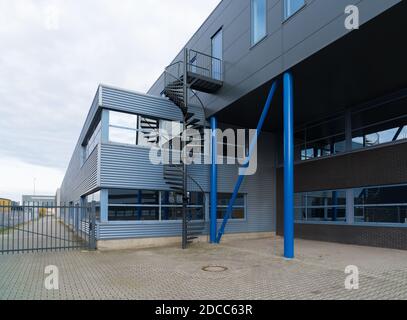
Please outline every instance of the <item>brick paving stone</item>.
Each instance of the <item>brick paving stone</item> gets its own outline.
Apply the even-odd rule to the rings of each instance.
[[[305,299],[320,300],[343,299],[407,299],[407,251],[353,246],[302,240],[296,240],[296,259],[289,261],[281,258],[283,241],[277,237],[252,240],[237,240],[215,246],[204,243],[196,244],[184,251],[175,247],[135,250],[100,252],[74,251],[8,255],[0,255],[0,299],[36,299],[40,300],[69,299],[73,300],[84,299],[192,299]],[[346,275],[344,271],[347,265],[357,265],[360,273],[360,289],[352,291],[345,290],[344,284]],[[59,290],[49,291],[44,288],[44,270],[47,265],[56,265],[59,270]],[[201,269],[206,266],[224,266],[228,268],[225,272],[206,272]]]

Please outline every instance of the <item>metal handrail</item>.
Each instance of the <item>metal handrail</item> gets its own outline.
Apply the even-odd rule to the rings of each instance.
[[[202,55],[207,57],[210,58],[221,61],[221,59],[217,58],[205,53],[196,51],[197,50],[191,49],[190,48],[190,53],[193,52],[191,53],[196,53],[198,55]]]
[[[223,81],[223,61],[220,59],[212,56],[208,54],[196,51],[190,48],[188,56],[187,68],[188,72],[190,72],[213,79],[219,81]],[[176,61],[166,67],[166,72],[173,75],[177,78],[181,78],[183,71],[183,61]]]

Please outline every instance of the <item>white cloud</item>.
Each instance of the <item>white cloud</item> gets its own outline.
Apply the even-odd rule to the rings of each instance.
[[[99,82],[144,92],[151,86],[167,65],[220,1],[216,0],[146,0],[142,1],[136,0],[0,0],[0,159],[12,158],[19,159],[24,163],[65,171]],[[2,163],[0,171],[7,171],[6,163]]]
[[[16,201],[21,201],[21,194],[34,194],[34,178],[35,180],[35,193],[45,195],[55,195],[57,189],[61,184],[63,176],[63,171],[53,168],[37,165],[30,164],[15,158],[0,158],[0,196],[6,198]]]

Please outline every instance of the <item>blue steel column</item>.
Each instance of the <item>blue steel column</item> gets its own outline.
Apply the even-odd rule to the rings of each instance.
[[[294,178],[294,118],[293,83],[293,78],[291,73],[288,72],[284,74],[284,254],[285,258],[290,259],[294,258]]]
[[[214,116],[210,119],[211,127],[211,179],[210,202],[210,243],[216,243],[217,223],[217,133],[216,135],[217,129],[217,120]]]

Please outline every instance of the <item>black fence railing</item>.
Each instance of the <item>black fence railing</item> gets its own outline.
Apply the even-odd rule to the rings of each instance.
[[[0,206],[0,254],[13,253],[68,250],[73,249],[85,249],[92,250],[96,248],[96,220],[95,216],[96,208],[94,204],[87,206],[61,205],[57,206],[49,204],[31,203],[20,206]]]

